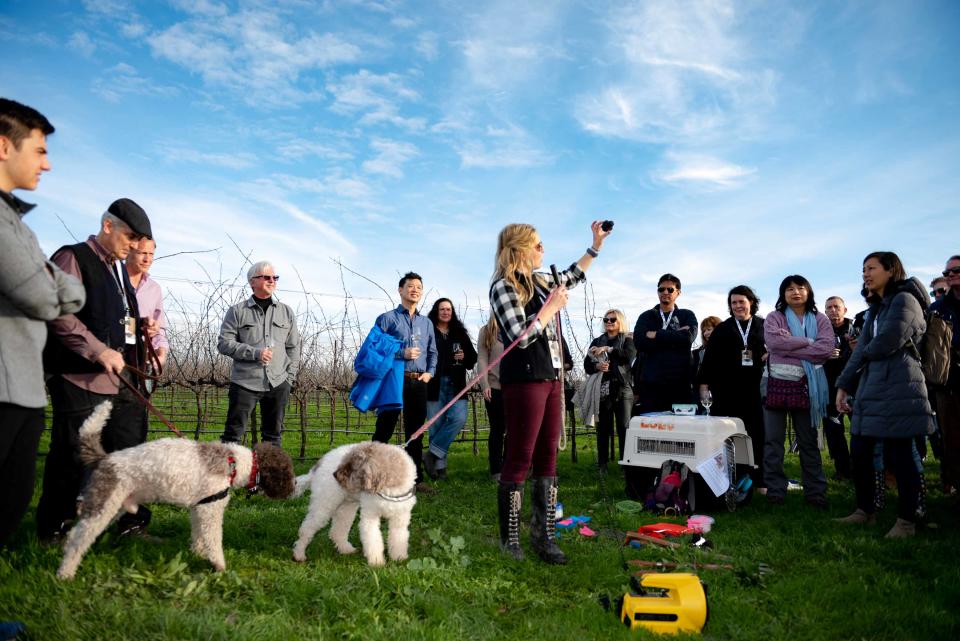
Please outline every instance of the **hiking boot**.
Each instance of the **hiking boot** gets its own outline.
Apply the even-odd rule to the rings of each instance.
[[[498,484],[498,511],[500,547],[505,554],[518,561],[524,558],[523,551],[519,543],[519,522],[523,490],[523,483],[505,483],[501,481]]]
[[[898,517],[894,525],[887,533],[884,537],[893,539],[900,538],[909,538],[915,536],[915,524],[916,523],[899,518]]]
[[[852,513],[845,517],[832,519],[836,522],[844,524],[857,525],[873,525],[876,521],[876,515],[872,513],[868,514],[863,510],[858,508]]]
[[[555,484],[555,477],[536,477],[534,481],[532,491],[533,507],[531,521],[531,541],[533,547],[543,561],[550,564],[563,565],[567,563],[567,558],[556,543],[555,530],[557,498],[557,488]]]

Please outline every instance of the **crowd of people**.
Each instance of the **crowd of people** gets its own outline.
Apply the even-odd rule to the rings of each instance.
[[[601,316],[603,332],[589,344],[578,402],[596,417],[597,465],[604,475],[612,456],[623,457],[630,416],[698,402],[712,414],[740,418],[753,443],[752,486],[772,504],[783,504],[787,489],[784,460],[787,425],[793,426],[806,504],[825,509],[827,484],[818,436],[821,427],[839,480],[853,479],[856,508],[842,523],[872,524],[879,503],[877,477],[886,468],[895,474],[899,491],[898,518],[888,537],[912,536],[924,508],[923,458],[928,437],[941,463],[943,491],[954,494],[960,485],[960,256],[952,256],[929,290],[907,275],[897,254],[874,251],[863,260],[863,294],[869,308],[855,320],[846,318],[846,305],[839,296],[829,296],[820,312],[811,283],[800,274],[782,280],[773,312],[761,318],[757,294],[745,284],[731,288],[727,297],[727,319],[711,315],[700,324],[692,311],[678,307],[682,280],[669,272],[657,280],[657,304],[639,315],[631,330],[621,309],[610,308]],[[36,454],[49,393],[53,416],[51,441],[37,513],[37,536],[43,541],[59,541],[77,516],[77,497],[90,472],[81,462],[77,448],[79,426],[104,399],[113,401],[113,413],[102,435],[107,453],[143,443],[147,434],[147,400],[169,354],[160,287],[149,275],[156,246],[148,213],[131,199],[121,197],[108,206],[95,233],[46,257],[23,217],[32,208],[12,192],[36,189],[40,175],[50,169],[45,140],[55,129],[40,112],[14,101],[0,99],[0,416],[0,472],[6,481],[0,497],[0,546],[9,541],[32,496]],[[490,314],[475,343],[449,298],[439,298],[425,316],[419,309],[424,292],[422,276],[410,271],[398,281],[399,306],[379,316],[374,324],[397,371],[392,383],[377,390],[375,441],[390,442],[402,413],[407,451],[417,466],[417,492],[435,491],[427,481],[447,478],[449,449],[466,422],[467,403],[459,397],[476,366],[489,420],[489,472],[495,482],[501,547],[511,558],[522,559],[519,522],[526,482],[532,487],[531,546],[546,563],[563,564],[567,559],[556,543],[557,455],[565,408],[564,373],[574,366],[557,320],[571,288],[583,282],[613,226],[595,220],[587,250],[575,263],[551,276],[542,273],[544,248],[535,227],[511,224],[499,231],[489,292]],[[294,310],[274,296],[279,277],[270,261],[259,261],[246,273],[251,296],[226,310],[216,349],[233,361],[223,442],[241,442],[253,410],[259,405],[263,440],[280,445],[286,404],[299,367],[301,343]],[[935,380],[924,368],[923,355],[933,318],[952,332],[940,348],[948,370]],[[137,513],[124,515],[117,526],[121,536],[147,536],[150,510],[142,505]],[[427,452],[417,429],[430,423]]]

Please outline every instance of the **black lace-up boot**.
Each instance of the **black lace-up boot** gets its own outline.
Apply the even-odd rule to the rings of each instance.
[[[501,551],[517,560],[523,560],[523,552],[519,542],[519,523],[523,491],[523,483],[509,483],[499,482],[498,487],[498,504],[500,539]]]
[[[557,545],[555,535],[557,494],[556,477],[538,477],[533,479],[533,506],[531,522],[531,539],[533,547],[542,560],[550,564],[562,565],[567,563],[567,558]]]

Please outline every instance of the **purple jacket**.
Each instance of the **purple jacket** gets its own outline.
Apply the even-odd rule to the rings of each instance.
[[[817,328],[817,339],[812,344],[806,337],[797,337],[791,335],[786,316],[781,312],[775,311],[766,316],[764,323],[764,337],[768,352],[770,364],[785,364],[801,366],[801,360],[806,360],[816,365],[824,363],[833,352],[835,340],[832,325],[827,317],[823,313],[816,312]]]

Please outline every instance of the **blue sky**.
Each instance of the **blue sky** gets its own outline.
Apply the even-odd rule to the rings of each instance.
[[[584,252],[592,219],[613,218],[617,226],[589,276],[597,316],[609,305],[622,308],[630,320],[654,304],[657,276],[672,271],[684,281],[680,305],[725,318],[725,291],[741,282],[755,287],[769,312],[782,276],[800,272],[812,281],[819,300],[840,293],[857,309],[861,259],[869,250],[893,249],[925,284],[959,248],[956,231],[960,198],[960,4],[953,2],[553,2],[249,1],[7,0],[0,16],[0,94],[37,107],[58,127],[49,144],[53,167],[34,194],[19,194],[40,205],[28,218],[47,251],[97,229],[99,215],[116,197],[129,196],[148,209],[158,241],[158,254],[220,249],[158,260],[153,274],[183,301],[195,301],[201,290],[181,279],[231,278],[245,269],[241,252],[275,262],[285,289],[306,287],[333,318],[344,308],[337,259],[395,295],[397,275],[411,268],[423,274],[430,299],[449,295],[475,327],[484,313],[496,233],[507,222],[530,222],[542,232],[547,263],[568,264]],[[344,274],[362,324],[389,306],[382,292],[361,277]],[[571,297],[570,313],[578,334],[588,332],[584,288]],[[306,304],[292,291],[282,294],[294,305]]]

